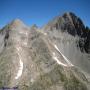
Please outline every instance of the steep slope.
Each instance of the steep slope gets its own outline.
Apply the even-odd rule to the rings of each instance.
[[[44,27],[43,28],[44,30],[43,31],[48,34],[49,38],[53,39],[52,40],[52,42],[56,43],[61,52],[75,65],[82,69],[83,70],[88,73],[90,73],[90,53],[89,55],[90,51],[89,53],[90,49],[90,31],[87,27],[86,29],[83,23],[77,16],[72,13],[66,13],[62,16],[56,17],[55,19],[50,22]]]
[[[44,26],[46,27],[42,27],[46,30],[50,29],[48,30],[54,30],[64,32],[66,32],[73,36],[79,36],[80,38],[79,44],[80,46],[81,51],[83,52],[90,53],[90,40],[89,42],[90,38],[89,35],[90,37],[90,31],[88,27],[85,27],[81,19],[74,14],[70,12],[66,13],[61,16],[59,16],[54,19],[46,25]],[[83,39],[83,42],[80,42],[82,41]]]
[[[80,62],[81,58],[78,58],[79,56],[75,59],[74,55],[78,55],[78,52],[82,57],[81,52],[83,55],[87,54],[80,51],[82,50],[77,50],[76,42],[79,40],[79,37],[74,37],[70,35],[67,33],[63,33],[55,29],[56,30],[52,30],[44,29],[42,30],[37,28],[35,25],[30,28],[31,27],[26,26],[23,22],[18,19],[16,20],[15,20],[3,28],[0,33],[0,88],[5,87],[10,87],[8,88],[16,87],[20,90],[90,90],[90,85],[87,76],[87,74],[83,73],[84,72],[80,70],[84,67],[81,64],[80,65],[80,67],[77,67],[77,59]],[[76,52],[72,54],[71,54],[73,50],[76,50]],[[71,57],[68,58],[69,54],[67,54],[69,51]],[[89,62],[86,61],[86,65],[89,65]],[[86,69],[90,71],[86,68],[84,66],[86,72]],[[68,45],[68,47],[66,43],[70,44]],[[69,43],[67,42],[69,39]]]

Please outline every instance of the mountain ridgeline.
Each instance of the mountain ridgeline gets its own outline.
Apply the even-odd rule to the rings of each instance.
[[[9,88],[17,87],[18,89],[19,90],[90,90],[90,29],[84,25],[81,19],[74,14],[70,12],[66,13],[61,16],[56,17],[41,28],[39,28],[35,25],[34,25],[30,27],[24,24],[21,20],[17,19],[14,20],[10,23],[0,30],[0,88],[6,87]]]
[[[71,35],[75,37],[75,36],[79,36],[80,38],[79,47],[80,45],[79,49],[80,48],[82,52],[90,53],[90,31],[89,27],[85,27],[85,26],[80,18],[78,17],[74,14],[70,12],[71,13],[66,13],[62,16],[59,16],[54,19],[45,26],[45,29],[55,30],[53,29],[60,30],[62,32],[66,32]],[[82,43],[82,39],[83,37],[84,41]]]

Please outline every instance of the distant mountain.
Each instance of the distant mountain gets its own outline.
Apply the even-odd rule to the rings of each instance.
[[[25,25],[22,21],[18,19],[14,20],[10,23],[0,30],[0,88],[5,87],[10,87],[8,88],[16,87],[20,90],[90,90],[90,31],[88,27],[85,27],[81,19],[79,18],[74,14],[70,12],[69,12],[57,17],[41,28],[38,28],[35,24],[31,27]]]

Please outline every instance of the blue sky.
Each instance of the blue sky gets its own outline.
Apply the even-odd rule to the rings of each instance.
[[[0,0],[0,28],[2,27],[14,19],[17,18],[21,19],[22,21],[28,25],[37,24],[38,26],[42,26],[48,22],[48,21],[52,19],[56,16],[58,15],[62,15],[65,12],[73,12],[83,20],[84,24],[90,27],[90,0]]]

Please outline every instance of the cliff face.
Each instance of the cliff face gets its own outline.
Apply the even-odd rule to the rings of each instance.
[[[13,21],[2,29],[0,32],[0,88],[5,87],[17,87],[21,90],[90,90],[89,79],[90,72],[89,67],[90,69],[90,64],[89,60],[90,54],[89,55],[90,49],[89,51],[90,45],[89,37],[90,32],[89,29],[85,28],[85,27],[80,19],[72,13],[66,13],[61,17],[57,17],[46,25],[41,29],[39,29],[35,24],[31,27],[26,26],[22,21],[18,20],[18,19]]]

